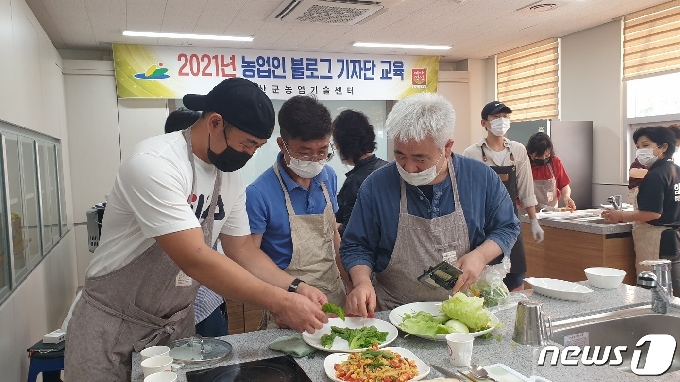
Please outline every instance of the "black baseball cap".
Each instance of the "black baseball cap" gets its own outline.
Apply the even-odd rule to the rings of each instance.
[[[493,101],[485,105],[481,112],[481,118],[485,120],[487,119],[489,115],[494,115],[502,112],[507,113],[512,113],[511,109],[501,102],[497,101]]]
[[[197,111],[205,111],[216,112],[231,125],[260,139],[269,139],[273,133],[275,122],[275,114],[271,99],[254,83],[244,78],[230,78],[224,80],[216,86],[206,95],[188,94],[183,97],[183,102],[186,108]]]

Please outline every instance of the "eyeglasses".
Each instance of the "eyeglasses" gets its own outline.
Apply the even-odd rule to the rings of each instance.
[[[309,164],[309,162],[317,162],[321,163],[325,165],[329,161],[335,156],[335,151],[334,146],[331,142],[329,145],[331,151],[323,150],[320,154],[314,155],[310,155],[297,152],[294,153],[298,156],[293,156],[289,147],[287,143],[284,140],[284,147],[290,157],[298,160],[304,162],[299,164],[303,167]]]

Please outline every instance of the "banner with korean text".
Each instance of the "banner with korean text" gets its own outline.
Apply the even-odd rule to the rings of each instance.
[[[316,95],[319,100],[397,100],[418,92],[437,92],[439,56],[381,56],[362,54],[248,50],[243,49],[159,46],[113,44],[118,98],[182,98],[186,93],[205,94],[225,78],[242,77],[257,83],[270,98],[284,100],[296,95]]]

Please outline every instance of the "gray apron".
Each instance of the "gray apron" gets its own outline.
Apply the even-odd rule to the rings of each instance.
[[[295,215],[287,188],[281,177],[277,160],[273,167],[284,193],[289,219],[293,252],[289,266],[284,270],[290,275],[299,279],[323,292],[331,303],[344,307],[346,299],[346,293],[336,261],[336,254],[334,243],[336,222],[332,204],[325,183],[320,183],[326,202],[326,206],[322,214]],[[265,312],[260,327],[277,328],[269,312]]]
[[[375,274],[373,282],[376,294],[378,311],[390,310],[407,303],[425,301],[442,301],[448,299],[451,291],[440,288],[434,290],[420,283],[417,279],[428,267],[436,265],[443,261],[443,254],[450,251],[456,251],[457,259],[470,252],[468,229],[460,202],[453,163],[449,157],[448,164],[448,169],[452,187],[455,209],[451,214],[430,219],[423,218],[408,214],[406,187],[404,181],[400,178],[401,188],[400,209],[397,236],[389,264],[385,270]]]
[[[515,160],[513,155],[510,151],[510,159],[512,163],[510,166],[497,166],[489,165],[490,168],[499,175],[511,198],[516,216],[519,217],[517,202],[518,196],[518,189]],[[511,264],[511,268],[509,273],[518,274],[527,272],[526,255],[521,232],[511,250],[510,256]],[[492,265],[501,263],[504,257],[503,254],[488,264]],[[482,145],[481,149],[482,153],[483,161],[488,164],[486,156]]]
[[[546,180],[533,180],[535,193],[539,207],[546,206],[555,208],[558,206],[557,189],[556,180],[552,166],[549,162],[545,165],[547,165],[551,175],[551,178]]]
[[[185,274],[180,269],[156,242],[132,262],[117,270],[105,275],[86,278],[81,298],[76,305],[67,332],[65,358],[65,379],[70,382],[115,381],[129,381],[131,377],[131,356],[133,351],[139,351],[148,346],[167,343],[174,340],[191,336],[195,333],[193,303],[200,285]],[[222,172],[218,171],[207,216],[201,224],[206,245],[211,246],[215,209],[221,186]],[[196,192],[196,178],[193,154],[189,128],[184,133],[193,174],[192,193]]]

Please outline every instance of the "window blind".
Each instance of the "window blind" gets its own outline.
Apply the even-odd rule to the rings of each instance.
[[[496,68],[498,100],[504,103],[512,109],[512,121],[522,121],[540,119],[557,119],[559,115],[559,39],[552,38],[511,50],[497,55]]]
[[[623,56],[624,70],[624,78],[628,79],[661,72],[676,71],[680,69],[680,1],[676,0],[643,10],[624,17],[624,52]]]

